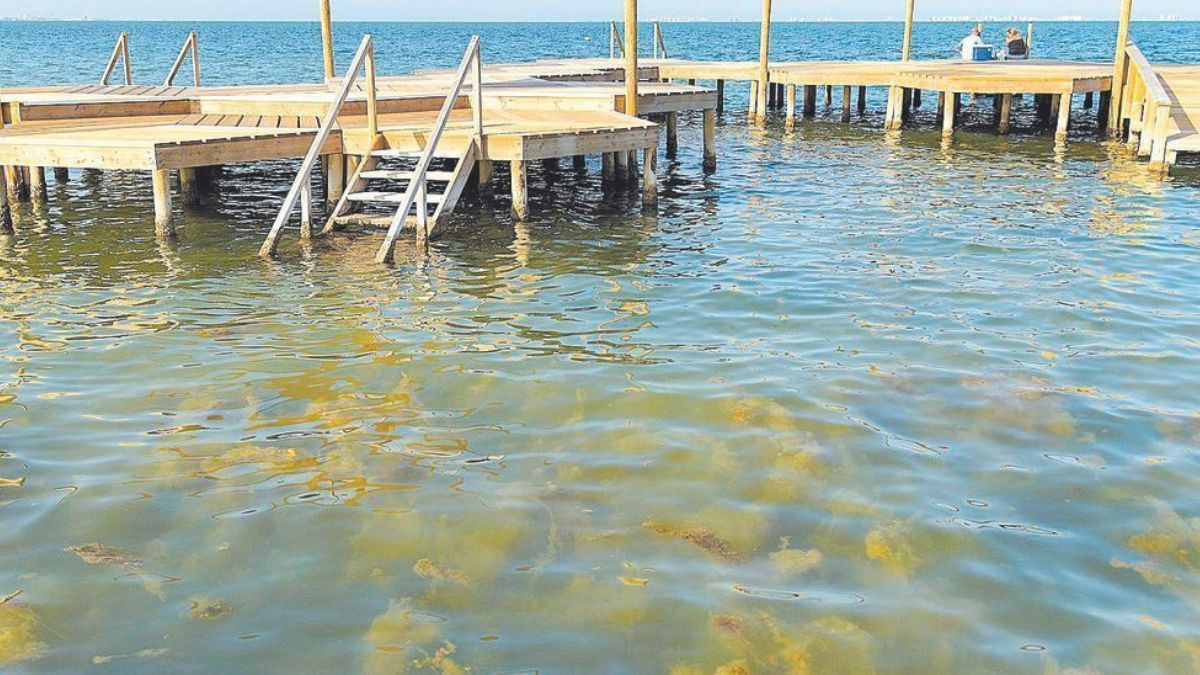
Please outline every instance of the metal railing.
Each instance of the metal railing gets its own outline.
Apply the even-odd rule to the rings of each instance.
[[[610,21],[610,39],[609,44],[610,60],[619,57],[624,58],[625,54],[625,47],[616,21]]]
[[[311,190],[312,174],[317,164],[324,146],[338,120],[339,115],[357,79],[360,70],[365,69],[368,128],[373,143],[378,134],[378,119],[376,98],[374,45],[372,35],[365,35],[338,92],[305,156],[300,169],[290,189],[266,239],[260,249],[259,256],[270,257],[276,252],[279,235],[300,201],[302,212],[302,234],[309,234],[311,227]]]
[[[201,84],[201,73],[197,33],[193,31],[189,34],[177,56],[164,82],[164,86],[171,86],[179,72],[189,52],[191,53],[193,69],[193,76],[194,86],[199,87]]]
[[[1166,162],[1170,120],[1175,106],[1170,94],[1166,91],[1155,70],[1135,44],[1129,43],[1125,49],[1126,56],[1121,94],[1123,100],[1109,104],[1120,106],[1119,112],[1122,130],[1128,124],[1128,143],[1140,157],[1149,157],[1152,165],[1162,165]]]
[[[653,58],[658,59],[660,58],[665,59],[669,58],[662,29],[659,22],[655,21],[653,24]]]
[[[104,70],[99,82],[100,85],[108,85],[112,74],[115,69],[118,59],[123,57],[125,85],[132,85],[132,73],[128,42],[128,36],[126,32],[122,31],[119,35],[113,50]]]
[[[386,263],[392,260],[395,243],[415,203],[417,207],[417,234],[423,241],[429,235],[429,222],[426,197],[427,183],[426,176],[452,112],[456,105],[468,75],[472,73],[472,88],[470,103],[473,110],[473,143],[477,149],[482,143],[483,133],[482,66],[480,42],[478,36],[473,36],[464,53],[452,85],[439,112],[429,136],[414,169],[410,182],[376,257],[377,262]]]

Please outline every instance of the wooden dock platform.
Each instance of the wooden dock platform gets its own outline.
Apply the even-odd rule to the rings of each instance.
[[[426,70],[403,76],[375,77],[372,39],[367,35],[346,78],[317,83],[222,87],[89,84],[11,88],[0,91],[0,165],[5,167],[4,201],[45,201],[46,168],[61,176],[66,168],[148,171],[152,178],[159,235],[174,234],[170,172],[178,172],[183,202],[192,204],[202,186],[196,171],[227,164],[302,157],[306,160],[262,251],[272,254],[289,213],[300,204],[302,237],[312,235],[312,199],[306,181],[319,164],[329,211],[323,233],[345,224],[376,224],[390,227],[381,260],[387,257],[399,229],[417,225],[418,235],[429,236],[470,181],[488,192],[494,161],[511,163],[513,214],[520,219],[528,217],[527,162],[601,154],[604,180],[615,185],[641,182],[645,203],[657,201],[656,147],[665,136],[668,157],[676,152],[679,113],[703,111],[704,167],[715,171],[715,118],[724,111],[726,85],[743,82],[750,87],[748,118],[765,124],[771,110],[790,128],[816,113],[819,98],[833,112],[836,91],[843,123],[866,111],[869,87],[888,91],[884,127],[892,131],[921,121],[914,114],[926,93],[937,95],[937,120],[947,140],[954,135],[964,95],[994,101],[996,131],[1008,133],[1016,95],[1034,99],[1039,124],[1065,143],[1077,95],[1083,95],[1083,110],[1096,108],[1096,129],[1118,135],[1156,168],[1167,169],[1183,154],[1200,152],[1200,65],[1152,66],[1130,42],[1119,79],[1110,64],[1057,61],[839,61],[733,62],[657,58],[638,61],[636,88],[624,80],[630,66],[617,59],[571,59],[482,66],[476,39],[472,57],[455,70]],[[372,186],[381,181],[407,186],[402,193]],[[416,159],[415,168],[388,163]],[[434,169],[435,159],[450,163]]]

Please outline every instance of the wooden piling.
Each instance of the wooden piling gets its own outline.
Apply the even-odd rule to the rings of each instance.
[[[725,96],[725,80],[721,79],[716,80],[717,100],[717,105],[716,112],[719,114],[723,114],[724,110]]]
[[[841,121],[844,123],[849,123],[851,119],[852,92],[853,90],[851,86],[843,86],[842,91],[842,112]]]
[[[1069,93],[1058,95],[1057,120],[1056,134],[1055,138],[1057,142],[1063,142],[1067,140],[1073,95]]]
[[[706,172],[712,172],[716,170],[717,163],[715,145],[715,112],[711,109],[705,109],[703,113],[703,167]]]
[[[7,178],[0,172],[0,189],[0,234],[14,234],[11,210],[9,203],[7,183]]]
[[[786,101],[785,105],[786,119],[786,126],[789,130],[795,128],[796,114],[796,84],[788,84],[786,87]]]
[[[911,104],[912,108],[917,109],[921,108],[922,102],[922,91],[920,88],[911,90]]]
[[[29,169],[29,183],[30,201],[36,205],[45,205],[47,201],[47,190],[45,168],[41,166],[31,166]]]
[[[677,156],[678,142],[678,114],[674,111],[666,112],[666,125],[666,158],[673,159]]]
[[[628,185],[636,188],[639,178],[639,152],[636,150],[630,150],[625,153],[628,158],[628,170],[627,177]]]
[[[55,178],[55,182],[60,185],[65,185],[69,180],[69,170],[65,167],[53,167],[53,173]]]
[[[638,114],[638,11],[637,0],[625,0],[625,85],[625,113],[635,118]]]
[[[21,201],[20,194],[21,173],[18,167],[12,166],[5,166],[4,171],[7,199],[13,208]]]
[[[1094,92],[1090,91],[1085,92],[1083,104],[1084,109],[1090,110],[1093,106],[1093,100]]]
[[[573,155],[573,167],[576,172],[583,173],[587,171],[586,159],[586,155]]]
[[[827,112],[832,108],[833,94],[833,89],[832,85],[826,85],[824,93],[824,106]]]
[[[602,184],[606,185],[610,185],[615,182],[616,176],[616,153],[606,152],[602,154]]]
[[[1129,26],[1131,18],[1132,0],[1122,0],[1121,10],[1119,19],[1111,91],[1111,101],[1107,125],[1110,136],[1116,136],[1120,129],[1122,113],[1121,103],[1123,99],[1125,74],[1127,58],[1126,50],[1128,45]]]
[[[312,181],[310,179],[304,181],[301,186],[300,199],[300,235],[301,239],[306,241],[312,239]]]
[[[181,200],[185,206],[196,206],[200,201],[200,192],[195,168],[181,168],[179,172]]]
[[[648,147],[643,150],[643,182],[642,203],[646,206],[652,206],[657,204],[658,198],[657,163],[657,147]]]
[[[1000,100],[998,126],[998,132],[1001,134],[1007,134],[1010,132],[1011,122],[1012,94],[1002,94]]]
[[[527,180],[528,175],[527,160],[514,160],[510,162],[511,168],[512,214],[519,221],[524,221],[528,219],[529,215]]]
[[[325,195],[326,203],[331,206],[336,205],[341,198],[345,190],[347,177],[346,164],[347,159],[345,155],[339,154],[330,154],[325,159]]]
[[[943,108],[943,124],[942,137],[948,139],[953,137],[955,121],[957,110],[957,102],[959,94],[952,94],[946,91]]]
[[[616,183],[620,185],[627,184],[629,177],[629,157],[628,152],[622,151],[615,152],[615,175]]]
[[[484,159],[477,160],[477,189],[479,194],[486,195],[491,194],[494,169],[492,160]]]
[[[320,11],[323,57],[324,74],[327,81],[334,79],[336,75],[334,57],[330,0],[320,0]]]
[[[769,81],[769,56],[772,0],[763,0],[762,9],[762,18],[760,26],[760,46],[758,79],[763,84],[759,88],[757,100],[758,100],[755,122],[760,126],[764,126],[766,121],[766,109],[767,93],[765,86]]]
[[[170,184],[170,171],[161,169],[152,171],[152,183],[154,200],[156,236],[160,238],[169,238],[175,235]]]
[[[867,86],[859,86],[858,91],[857,105],[858,113],[861,115],[865,114],[867,105]]]
[[[750,84],[749,103],[747,115],[749,121],[753,122],[757,117],[758,93],[760,88],[758,80],[752,80]]]
[[[804,90],[804,108],[803,113],[805,118],[811,118],[815,117],[816,107],[816,96],[817,94],[815,85],[805,85]]]

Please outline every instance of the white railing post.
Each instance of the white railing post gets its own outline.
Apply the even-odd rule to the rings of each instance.
[[[481,46],[476,42],[472,61],[473,81],[473,89],[474,127],[477,140],[482,141],[483,133],[483,105],[482,90],[483,86],[482,75],[482,69]]]
[[[123,58],[124,66],[124,77],[126,85],[132,85],[132,74],[128,44],[128,36],[126,32],[122,31],[119,36],[98,84],[107,85],[115,68],[118,58]]]

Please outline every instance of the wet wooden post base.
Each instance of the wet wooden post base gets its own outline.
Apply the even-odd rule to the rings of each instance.
[[[1012,94],[1002,94],[1000,98],[998,126],[998,133],[1007,135],[1010,131],[1011,123]]]
[[[511,160],[512,215],[519,221],[526,221],[529,216],[528,194],[527,183],[528,173],[527,160]]]
[[[857,109],[860,116],[866,113],[867,99],[867,86],[859,86],[858,90]]]
[[[794,129],[796,120],[796,84],[788,84],[786,87],[786,101],[785,105],[786,119],[786,128],[790,130]]]
[[[1094,92],[1090,91],[1085,92],[1083,105],[1084,109],[1088,109],[1090,110],[1093,106],[1093,100]]]
[[[625,184],[628,182],[629,168],[628,153],[622,151],[614,153],[615,159],[615,180],[617,184]]]
[[[848,124],[851,120],[852,92],[853,90],[851,86],[843,86],[842,91],[842,112],[841,121]]]
[[[614,183],[616,176],[616,164],[615,153],[609,152],[602,153],[602,185],[609,186]]]
[[[625,153],[628,158],[628,165],[627,182],[629,186],[636,188],[639,180],[639,151],[635,150],[630,150]]]
[[[916,109],[920,108],[922,104],[922,89],[913,89],[912,92],[912,107]]]
[[[60,185],[65,185],[69,180],[69,170],[65,167],[53,167],[53,173],[55,178],[55,182]]]
[[[163,169],[152,171],[152,182],[155,212],[155,225],[156,235],[160,238],[169,238],[175,235],[170,184],[170,171]]]
[[[749,103],[747,117],[749,121],[754,121],[756,114],[756,110],[757,106],[759,85],[757,80],[753,80],[750,82]]]
[[[33,166],[29,168],[29,183],[30,201],[36,205],[45,205],[47,201],[47,190],[45,168],[41,166]]]
[[[492,192],[492,184],[494,169],[492,160],[482,159],[477,161],[477,190],[480,195],[490,195]]]
[[[832,85],[826,85],[824,95],[824,106],[827,112],[832,108],[833,94],[833,89]]]
[[[666,158],[673,159],[677,156],[678,144],[677,128],[678,120],[678,114],[674,111],[666,112]]]
[[[1069,93],[1058,95],[1057,125],[1055,138],[1056,142],[1061,143],[1067,141],[1073,95]]]
[[[721,115],[724,111],[725,93],[725,80],[721,79],[716,80],[717,100],[717,105],[716,112]]]
[[[10,204],[15,205],[21,202],[28,201],[28,188],[25,182],[25,174],[21,167],[17,166],[4,166],[7,183],[7,188]]]
[[[180,189],[181,200],[185,206],[195,206],[200,203],[200,192],[197,175],[197,170],[194,168],[181,168],[179,171]]]
[[[575,155],[573,158],[573,167],[577,173],[586,173],[587,168],[585,155]]]
[[[954,132],[955,119],[957,113],[958,103],[960,95],[956,93],[944,92],[943,121],[942,135],[944,139],[952,139]]]
[[[345,191],[346,183],[346,156],[342,154],[332,154],[324,157],[325,195],[326,204],[331,208],[336,205]]]
[[[703,167],[705,171],[710,173],[716,170],[717,163],[715,145],[715,137],[716,115],[715,111],[711,109],[705,109],[703,113]]]
[[[13,234],[14,232],[8,194],[7,181],[6,177],[0,173],[0,183],[4,183],[0,187],[0,234]]]
[[[816,85],[806,85],[804,88],[804,107],[803,114],[805,118],[810,119],[815,117],[816,107]]]
[[[657,204],[658,200],[657,161],[657,147],[649,147],[643,150],[643,183],[642,202],[644,206],[653,206]]]

